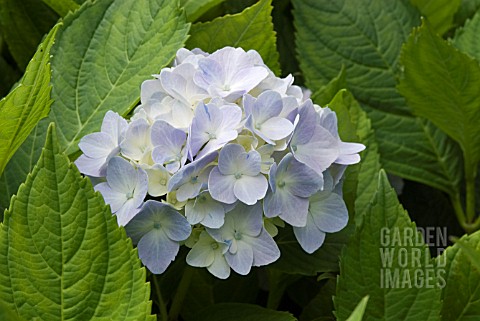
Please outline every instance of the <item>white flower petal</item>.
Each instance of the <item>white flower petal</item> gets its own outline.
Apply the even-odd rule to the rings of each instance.
[[[268,183],[266,178],[261,174],[256,176],[252,176],[244,175],[239,179],[237,179],[234,185],[234,196],[244,203],[249,205],[253,205],[259,200],[265,197],[268,187]]]

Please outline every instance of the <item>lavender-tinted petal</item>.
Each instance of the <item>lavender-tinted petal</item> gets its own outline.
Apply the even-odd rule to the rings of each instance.
[[[283,191],[277,190],[277,192],[273,193],[272,190],[269,190],[264,199],[263,204],[264,212],[265,216],[269,218],[277,216],[281,214],[283,207],[283,201],[282,194],[286,192],[287,191]]]
[[[282,220],[289,224],[293,226],[305,226],[307,219],[309,204],[308,198],[302,198],[291,194],[286,194],[282,199],[283,206],[281,214],[279,216]]]
[[[261,124],[261,128],[259,131],[268,138],[272,140],[279,140],[284,138],[291,134],[293,130],[293,124],[288,120],[284,118],[278,117],[272,117]]]
[[[214,60],[209,58],[205,58],[198,61],[199,70],[198,70],[193,79],[196,84],[200,87],[207,90],[213,84],[217,85],[223,84],[224,80],[224,69],[221,64]]]
[[[137,172],[133,165],[126,160],[120,157],[114,157],[108,162],[107,173],[106,178],[109,185],[115,191],[127,194],[133,191],[137,183]]]
[[[265,197],[268,187],[268,183],[266,178],[261,174],[256,176],[252,176],[244,175],[234,183],[234,193],[236,197],[242,202],[249,205],[253,205],[259,200]]]
[[[325,170],[337,159],[339,154],[338,145],[338,141],[324,128],[317,126],[310,142],[302,145],[291,145],[292,151],[296,159],[301,162],[306,164],[320,174]]]
[[[243,275],[247,275],[250,271],[253,263],[253,251],[250,245],[242,240],[236,242],[237,244],[237,250],[235,254],[231,254],[230,252],[225,253],[225,258],[227,262],[232,269],[239,274]]]
[[[258,236],[261,231],[263,226],[262,211],[262,207],[260,203],[258,203],[252,206],[248,206],[242,203],[238,203],[234,209],[226,214],[225,221],[225,227],[228,228],[239,231],[244,234],[254,237]]]
[[[245,152],[244,148],[240,145],[236,144],[229,144],[224,146],[222,150],[220,151],[218,163],[218,168],[221,173],[225,175],[230,175],[234,174],[237,170],[236,163],[237,165],[237,160],[240,155]]]
[[[302,227],[293,227],[294,233],[297,240],[305,252],[310,254],[316,251],[323,243],[325,239],[325,233],[319,230],[313,222],[313,218],[309,215],[306,226]]]
[[[310,203],[310,212],[314,222],[317,227],[324,232],[332,233],[337,232],[344,228],[348,222],[348,211],[346,207],[345,203],[341,196],[335,193],[329,193],[328,196],[317,201]]]
[[[128,199],[123,205],[115,214],[117,218],[118,225],[121,226],[125,226],[133,217],[139,213],[140,209],[137,205],[134,199]]]
[[[188,182],[184,184],[180,186],[179,186],[176,192],[176,196],[178,201],[183,202],[189,199],[192,199],[196,197],[199,193],[202,187],[202,183],[201,182],[191,183],[192,182]]]
[[[280,94],[274,91],[268,90],[270,91],[266,91],[259,95],[254,105],[253,111],[253,115],[255,122],[259,123],[263,123],[272,118],[278,116],[281,112],[283,108],[282,98],[281,98]]]
[[[85,155],[81,155],[75,162],[75,164],[81,173],[91,176],[98,177],[102,177],[106,175],[106,166],[107,168],[106,158],[90,158]]]
[[[223,203],[231,204],[235,202],[237,198],[234,193],[234,188],[236,180],[233,175],[222,175],[218,167],[214,167],[210,173],[208,181],[208,188],[211,195],[214,199]]]
[[[280,256],[280,251],[276,243],[266,230],[262,229],[261,233],[256,237],[245,237],[245,241],[251,245],[253,252],[253,266],[262,266],[267,265],[276,261]]]
[[[236,73],[233,77],[231,81],[231,85],[232,91],[240,91],[244,90],[245,92],[249,91],[259,84],[262,80],[268,76],[268,71],[263,67],[258,66],[256,67],[251,67],[242,69]]]
[[[308,166],[295,160],[296,159],[291,159],[291,162],[289,163],[287,177],[285,177],[286,183],[290,192],[294,195],[302,197],[309,197],[323,187],[323,176],[319,174]]]
[[[123,117],[116,113],[112,111],[108,111],[105,115],[102,124],[101,128],[101,132],[105,133],[111,137],[112,141],[115,145],[119,144],[124,132],[128,126],[127,121]]]
[[[259,174],[261,170],[261,154],[254,150],[252,150],[247,153],[242,153],[237,157],[236,162],[236,167],[239,173],[251,176],[255,176]]]
[[[80,140],[79,147],[86,156],[93,158],[102,158],[102,157],[106,158],[112,151],[116,147],[112,139],[108,134],[101,132],[97,132],[85,136]]]
[[[181,130],[174,127],[168,123],[162,120],[158,120],[153,123],[151,130],[151,141],[154,146],[166,146],[170,147],[174,150],[179,150],[186,140],[186,136],[185,132]]]
[[[94,188],[96,192],[97,191],[101,193],[106,203],[111,206],[110,207],[113,214],[114,213],[118,211],[124,204],[127,200],[126,195],[122,193],[117,192],[111,189],[107,182],[97,184]]]
[[[170,240],[162,230],[153,229],[141,238],[137,245],[139,257],[143,263],[152,273],[157,274],[163,273],[174,259],[177,254],[179,249],[179,245],[177,242]]]

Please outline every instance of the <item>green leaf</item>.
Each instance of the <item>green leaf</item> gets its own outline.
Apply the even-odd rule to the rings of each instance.
[[[312,100],[321,106],[324,106],[330,102],[340,90],[346,88],[346,75],[345,68],[342,64],[342,68],[336,77],[332,79],[329,83],[319,88],[316,92],[312,94]]]
[[[246,50],[253,49],[259,52],[265,63],[277,74],[281,73],[278,61],[279,57],[276,47],[276,38],[273,26],[271,14],[272,10],[271,0],[260,0],[259,2],[238,14],[222,16],[210,22],[194,24],[191,29],[191,36],[187,42],[187,47],[192,49],[197,47],[207,52],[212,52],[226,46],[241,47]]]
[[[175,1],[161,0],[131,0],[123,1],[103,0],[92,3],[87,1],[79,10],[65,18],[63,30],[58,34],[58,40],[52,50],[52,98],[54,98],[50,119],[58,124],[60,144],[70,155],[78,150],[77,144],[83,136],[99,129],[105,113],[110,110],[123,114],[128,113],[139,100],[139,89],[141,82],[150,78],[152,74],[157,73],[172,60],[176,52],[183,44],[187,36],[188,26]]]
[[[36,0],[0,0],[0,24],[3,37],[6,42],[13,57],[20,68],[24,70],[35,52],[44,35],[50,30],[58,19],[58,16],[46,5],[42,1]]]
[[[455,24],[460,26],[464,24],[466,20],[474,16],[474,15],[480,8],[480,0],[462,0],[461,3],[460,7],[456,13],[454,17],[454,20]]]
[[[355,232],[342,253],[340,264],[340,274],[337,284],[337,292],[334,301],[336,309],[336,315],[339,320],[346,320],[355,308],[355,304],[368,294],[370,297],[364,320],[438,320],[440,311],[440,285],[436,275],[437,269],[430,259],[429,249],[424,244],[421,236],[398,201],[395,192],[389,185],[385,172],[381,171],[379,176],[378,187],[372,204],[364,216],[362,224]]]
[[[6,164],[37,124],[40,119],[47,116],[52,102],[50,98],[50,66],[49,62],[50,56],[50,49],[54,42],[59,25],[56,25],[51,31],[39,47],[33,58],[30,62],[24,75],[20,82],[12,92],[6,97],[0,101],[0,173],[2,173]]]
[[[468,20],[463,28],[458,28],[452,41],[455,47],[467,54],[478,61],[480,61],[480,40],[477,35],[480,33],[480,13],[476,13],[471,20]]]
[[[480,83],[480,66],[477,62],[459,51],[435,34],[425,22],[420,28],[415,29],[405,46],[402,53],[402,63],[404,67],[404,74],[400,81],[398,89],[406,98],[409,105],[417,115],[428,119],[460,144],[469,164],[476,164],[480,159],[480,102],[478,98]]]
[[[458,244],[458,245],[471,261],[473,267],[479,272],[480,272],[480,252],[474,247],[465,241],[460,239],[454,238],[455,243]]]
[[[460,190],[458,184],[462,173],[458,160],[457,147],[442,131],[434,130],[431,125],[412,117],[403,97],[396,90],[396,75],[399,71],[398,60],[401,47],[413,27],[419,24],[418,12],[406,1],[358,0],[344,0],[332,2],[327,0],[294,0],[294,14],[297,31],[297,48],[300,65],[306,79],[308,87],[314,91],[325,85],[336,76],[341,67],[345,65],[347,87],[367,112],[376,134],[382,163],[386,170],[396,175],[438,188],[449,193]]]
[[[66,16],[69,12],[73,12],[79,8],[79,4],[78,4],[73,0],[42,0],[42,1],[55,11],[59,15],[62,17]]]
[[[447,248],[441,256],[437,258],[437,264],[445,266],[444,267],[442,276],[445,282],[442,294],[443,305],[442,310],[442,320],[447,321],[457,321],[478,320],[480,317],[480,268],[478,261],[480,246],[480,233],[478,231],[469,236],[464,236],[452,246]]]
[[[122,228],[118,227],[115,219],[99,194],[95,192],[89,180],[82,177],[76,168],[64,154],[60,154],[55,132],[55,125],[48,128],[47,140],[41,156],[34,169],[11,202],[10,208],[6,211],[4,222],[0,226],[0,301],[26,319],[38,318],[42,320],[96,319],[101,320],[141,320],[150,319],[149,285],[145,281],[145,269],[141,267],[137,254]]]
[[[0,303],[0,320],[17,321],[22,321],[25,320],[21,318],[10,309],[5,306],[4,304]]]
[[[201,321],[295,321],[296,319],[290,313],[277,311],[266,309],[256,305],[232,303],[224,303],[220,304],[217,304],[200,311],[196,320]]]
[[[140,95],[140,86],[143,81],[151,78],[151,74],[158,73],[173,57],[187,37],[188,26],[173,1],[161,0],[149,1],[145,0],[139,1],[133,0],[123,1],[99,0],[93,4],[89,1],[73,14],[65,18],[63,31],[57,35],[57,40],[52,49],[52,96],[55,100],[51,107],[51,111],[47,120],[40,123],[13,157],[7,167],[4,176],[0,178],[0,205],[5,208],[11,195],[15,192],[39,157],[49,122],[54,121],[58,124],[61,147],[71,154],[78,150],[77,143],[85,135],[99,130],[105,113],[110,109],[124,115],[137,103]],[[109,27],[113,20],[115,27]],[[124,23],[128,16],[128,23]]]
[[[358,304],[350,316],[347,320],[348,321],[360,321],[364,318],[363,317],[369,298],[369,296],[365,296]]]
[[[180,5],[184,8],[189,22],[193,22],[197,20],[205,13],[210,9],[220,4],[226,0],[181,0]]]
[[[24,182],[27,176],[33,169],[41,153],[45,137],[49,122],[48,118],[43,118],[31,132],[27,139],[24,142],[17,150],[13,157],[8,163],[4,171],[0,177],[0,214],[9,206],[11,196],[18,191],[20,184]]]
[[[418,8],[421,14],[426,17],[437,34],[442,35],[447,31],[452,28],[454,16],[457,11],[460,7],[462,0],[409,0],[413,5]]]

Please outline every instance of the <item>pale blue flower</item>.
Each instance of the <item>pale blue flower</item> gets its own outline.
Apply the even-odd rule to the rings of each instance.
[[[128,125],[126,120],[116,113],[109,111],[105,115],[102,124],[101,131],[84,136],[80,141],[79,146],[83,153],[75,162],[80,172],[86,175],[97,177],[101,177],[106,175],[107,164],[111,158],[119,154],[120,150],[120,144],[123,139],[125,131]]]
[[[168,182],[172,175],[164,166],[159,164],[149,165],[143,164],[139,166],[144,169],[148,176],[148,194],[155,197],[166,195],[168,191],[167,186]]]
[[[143,263],[152,273],[157,274],[163,273],[174,259],[179,250],[179,242],[187,239],[191,232],[191,227],[187,220],[170,205],[152,200],[148,200],[143,206],[141,210],[125,227],[127,234],[137,246],[139,257]]]
[[[199,194],[202,188],[206,187],[208,180],[208,176],[212,167],[208,165],[214,161],[219,153],[213,152],[200,159],[186,165],[179,171],[173,175],[168,183],[168,192],[175,191],[177,200],[182,202],[195,197]]]
[[[158,164],[164,165],[167,170],[172,173],[176,172],[179,168],[185,164],[187,157],[185,143],[186,145],[186,133],[179,129],[174,128],[173,126],[166,122],[158,119],[151,127],[151,141],[153,146],[152,155],[153,161]]]
[[[238,134],[237,129],[240,123],[242,115],[241,109],[235,105],[225,105],[217,107],[214,103],[200,104],[196,109],[195,114],[190,129],[189,145],[190,155],[199,158],[221,148],[229,142],[237,138]]]
[[[268,74],[268,69],[264,66],[259,66],[255,64],[255,59],[241,48],[225,47],[204,58],[198,60],[198,70],[194,76],[194,80],[197,85],[206,90],[213,97],[220,97],[230,102],[233,102],[258,85]]]
[[[207,92],[202,88],[196,85],[193,80],[194,75],[197,70],[193,64],[187,63],[182,64],[172,68],[164,68],[159,75],[163,88],[172,98],[182,103],[182,108],[193,110],[194,107],[200,102],[208,98]],[[176,108],[180,108],[177,105]]]
[[[316,193],[309,198],[310,204],[308,211],[307,221],[305,227],[293,227],[294,233],[301,247],[308,253],[312,253],[318,249],[323,244],[326,234],[340,231],[348,224],[348,211],[341,194],[341,184],[335,185],[334,180],[328,170],[324,174],[324,189]]]
[[[108,164],[106,176],[106,181],[95,185],[95,190],[101,193],[106,203],[110,205],[112,213],[116,215],[118,223],[121,227],[126,224],[138,213],[146,195],[148,186],[148,180],[146,172],[140,168],[136,168],[126,160],[120,157],[113,157]]]
[[[220,151],[218,165],[214,167],[210,174],[208,181],[208,188],[210,193],[213,198],[221,202],[229,204],[234,203],[237,199],[246,204],[252,205],[265,196],[268,186],[267,180],[261,172],[261,156],[257,151],[253,150],[247,153],[242,145],[234,144],[228,144]]]
[[[337,118],[336,113],[328,108],[321,108],[319,114],[320,116],[319,121],[320,125],[327,129],[333,136],[337,139],[339,148],[339,154],[337,158],[334,162],[337,164],[346,165],[356,164],[356,163],[360,162],[360,157],[358,153],[364,150],[365,148],[364,144],[346,142],[342,142],[339,136],[337,124]]]
[[[309,203],[309,197],[323,187],[323,180],[321,176],[305,164],[301,163],[294,159],[293,155],[289,153],[280,161],[279,165],[273,164],[270,170],[269,178],[270,184],[270,188],[264,200],[264,206],[265,216],[270,217],[278,216],[287,223],[293,226],[306,226]]]
[[[141,88],[141,105],[136,108],[131,119],[134,120],[142,118],[152,124],[157,120],[161,120],[165,121],[174,127],[186,131],[193,117],[193,111],[192,107],[177,99],[169,95],[163,87],[162,83],[158,78],[153,80],[148,80],[143,82]]]
[[[206,227],[215,228],[219,228],[224,224],[225,210],[223,204],[217,201],[212,198],[208,191],[203,191],[193,200],[188,201],[185,207],[185,215],[187,219],[191,225],[199,224],[199,223]]]
[[[307,100],[302,106],[299,111],[299,120],[296,126],[289,144],[294,157],[299,161],[307,165],[313,169],[319,174],[326,170],[340,155],[339,140],[331,134],[329,130],[324,127],[320,124],[320,117],[315,110],[311,100]]]
[[[197,267],[206,267],[211,274],[221,279],[225,279],[229,277],[230,273],[230,267],[225,259],[224,255],[228,250],[228,244],[225,242],[218,242],[211,237],[206,231],[202,231],[199,238],[186,257],[186,261],[189,265]]]
[[[280,252],[277,245],[273,239],[263,227],[262,212],[262,207],[259,202],[251,207],[240,203],[231,211],[226,214],[224,225],[218,229],[213,229],[207,228],[208,233],[218,242],[226,242],[229,246],[228,251],[224,254],[227,262],[234,271],[242,275],[248,274],[252,266],[260,266],[267,265],[277,260],[280,256]]]
[[[281,140],[291,134],[294,128],[293,123],[289,120],[280,116],[283,110],[283,101],[281,95],[274,91],[269,90],[262,93],[256,99],[249,95],[245,95],[243,102],[244,107],[247,117],[245,126],[269,144],[275,145],[275,141]]]
[[[132,160],[143,163],[150,163],[152,147],[151,141],[150,124],[144,119],[138,119],[133,121],[129,124],[127,129],[125,133],[125,137],[120,146],[122,155]]]

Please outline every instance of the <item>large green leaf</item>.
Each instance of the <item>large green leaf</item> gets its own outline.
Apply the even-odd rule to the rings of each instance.
[[[220,4],[226,0],[180,0],[180,4],[185,10],[187,17],[187,21],[194,22],[210,9]]]
[[[405,0],[392,1],[372,0],[342,0],[338,1],[318,0],[293,0],[295,23],[297,30],[297,49],[301,67],[309,87],[314,91],[325,85],[336,76],[340,69],[345,66],[347,87],[367,111],[376,134],[382,163],[386,170],[399,176],[426,184],[450,193],[459,189],[458,184],[462,173],[455,144],[443,133],[435,129],[429,124],[412,117],[403,97],[396,90],[396,75],[399,70],[398,59],[402,44],[407,38],[412,28],[420,23],[418,12]]]
[[[115,219],[99,194],[95,192],[89,180],[82,177],[76,168],[64,154],[60,154],[53,124],[49,129],[43,153],[34,169],[11,202],[3,223],[0,227],[0,301],[28,320],[37,317],[42,320],[141,320],[150,319],[149,285],[145,281],[145,269],[141,267],[137,254],[122,228],[118,227]]]
[[[188,40],[187,45],[190,48],[200,48],[205,51],[210,53],[225,46],[240,47],[246,50],[253,49],[257,50],[263,58],[265,63],[277,74],[280,70],[278,61],[279,57],[276,47],[276,37],[273,28],[271,13],[272,11],[271,0],[262,0],[238,14],[222,16],[210,22],[194,24],[191,29],[191,36]]]
[[[442,293],[443,306],[442,311],[442,320],[447,321],[457,321],[478,320],[480,317],[480,270],[478,265],[471,261],[471,253],[463,249],[465,246],[476,253],[477,257],[480,250],[480,231],[469,236],[465,236],[460,239],[460,243],[467,243],[463,246],[458,243],[446,249],[442,256],[437,258],[438,265],[445,265],[442,277],[446,283]]]
[[[4,39],[7,43],[13,57],[20,68],[24,70],[32,57],[43,36],[49,31],[58,19],[58,15],[40,0],[0,0],[0,25],[2,34]]]
[[[188,26],[174,1],[162,0],[149,1],[145,0],[139,1],[133,0],[123,1],[99,0],[94,3],[86,2],[79,10],[65,18],[63,31],[57,35],[58,39],[52,49],[52,96],[55,100],[51,107],[51,111],[47,120],[40,123],[13,157],[0,181],[0,206],[5,208],[11,195],[25,179],[27,174],[40,155],[48,123],[53,121],[58,124],[61,147],[66,149],[69,154],[78,150],[77,144],[81,137],[94,131],[98,131],[106,111],[113,110],[121,114],[127,113],[139,100],[141,81],[151,78],[151,74],[158,73],[173,57],[187,37]]]
[[[198,315],[196,320],[201,321],[297,321],[290,313],[277,311],[266,309],[256,305],[233,303],[223,303],[219,304],[213,305],[201,311]]]
[[[340,264],[340,274],[337,284],[337,292],[334,301],[338,320],[346,320],[357,304],[366,294],[370,297],[363,320],[438,320],[440,315],[440,290],[436,274],[437,269],[430,259],[429,251],[407,214],[398,201],[395,192],[389,185],[385,172],[381,171],[379,177],[377,192],[371,206],[367,211],[360,226],[352,237],[342,253]]]
[[[41,0],[45,3],[62,17],[66,16],[70,11],[73,12],[79,8],[79,4],[78,4],[73,0]]]
[[[480,83],[480,68],[479,63],[457,50],[434,33],[425,22],[420,28],[415,29],[404,48],[402,54],[402,63],[404,67],[404,74],[400,81],[398,89],[406,98],[409,105],[417,115],[428,119],[460,144],[469,163],[476,164],[480,159],[480,103],[478,99]]]
[[[455,35],[453,39],[453,43],[458,49],[474,58],[478,61],[480,61],[480,40],[478,36],[480,32],[480,13],[476,13],[472,19],[466,22],[464,27],[457,29]]]
[[[59,25],[56,25],[51,31],[40,46],[29,64],[25,73],[22,79],[15,89],[8,94],[9,95],[0,101],[0,173],[2,173],[8,161],[37,124],[40,119],[47,116],[52,102],[50,98],[50,49],[54,42]]]
[[[188,27],[184,16],[179,10],[175,1],[163,0],[131,0],[123,1],[101,0],[93,3],[87,2],[73,14],[65,18],[63,30],[59,33],[58,40],[52,50],[52,98],[54,98],[50,118],[58,124],[60,141],[69,155],[79,150],[77,144],[83,136],[99,129],[104,115],[109,109],[125,115],[138,101],[140,84],[170,62],[187,37]]]
[[[442,35],[451,28],[452,29],[454,16],[461,4],[462,0],[410,0],[411,3],[418,8],[422,15],[426,17],[431,24],[433,28],[438,34]]]

